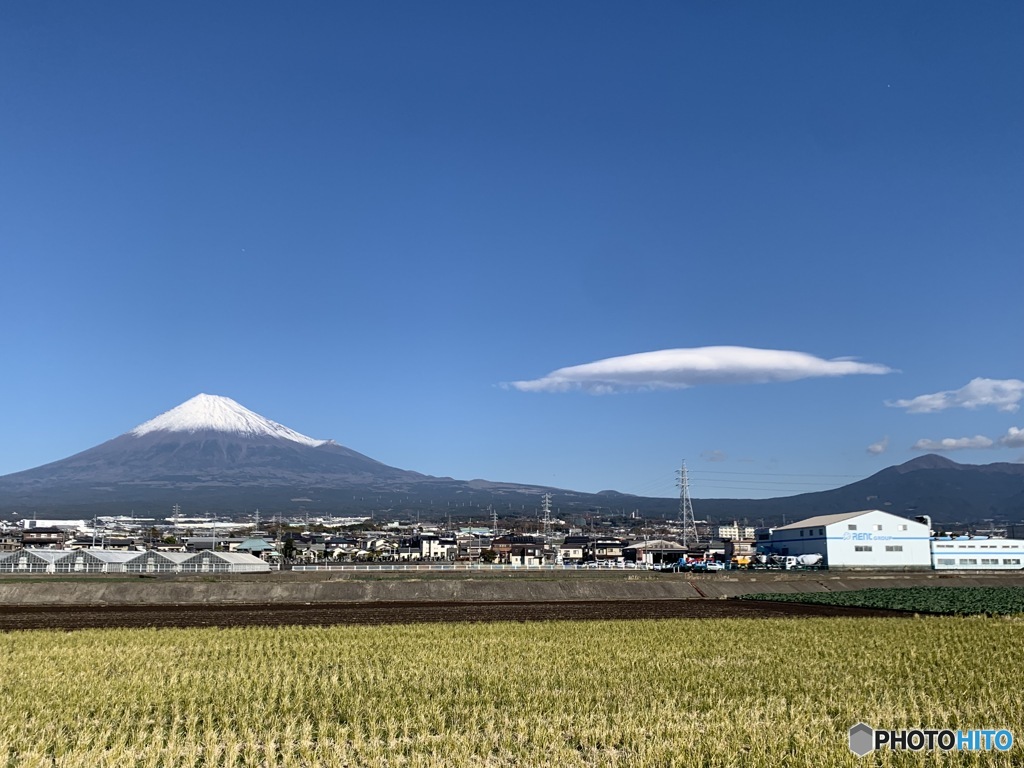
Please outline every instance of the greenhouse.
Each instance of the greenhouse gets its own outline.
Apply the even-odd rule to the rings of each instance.
[[[38,550],[24,549],[11,553],[0,561],[0,573],[54,573],[56,563],[69,555],[70,551],[58,550]]]
[[[62,558],[55,563],[55,573],[113,573],[124,572],[126,564],[142,554],[138,551],[87,550],[81,549],[67,553],[66,557]]]
[[[182,565],[181,569],[183,573],[217,573],[240,572],[266,572],[270,570],[269,564],[252,555],[235,552],[216,552],[205,550],[191,556]]]
[[[219,552],[215,554],[227,562],[229,572],[267,572],[271,571],[269,563],[254,555],[246,553],[234,552]]]
[[[117,573],[148,574],[269,572],[271,568],[268,563],[252,555],[233,552],[216,552],[206,551],[195,553],[148,551],[130,551],[81,549],[73,550],[24,549],[13,552],[0,553],[0,573],[27,574],[32,573],[85,574]]]
[[[150,550],[142,553],[136,553],[135,557],[125,564],[125,571],[131,573],[161,574],[180,573],[182,561],[191,556],[184,553],[172,552],[162,552],[155,550]]]

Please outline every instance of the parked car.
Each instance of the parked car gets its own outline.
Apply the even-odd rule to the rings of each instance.
[[[692,570],[695,572],[715,572],[725,570],[725,565],[719,561],[710,560],[708,561],[698,561],[692,564]]]

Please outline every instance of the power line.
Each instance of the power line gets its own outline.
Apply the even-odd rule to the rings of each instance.
[[[824,483],[818,482],[781,481],[761,480],[748,480],[734,479],[736,480],[720,481],[716,482],[745,483],[754,483],[772,485],[784,485],[791,486],[795,485],[814,486],[820,486]],[[717,480],[712,479],[708,482],[714,483]]]
[[[696,472],[706,474],[722,474],[752,476],[766,476],[773,477],[777,476],[784,477],[822,477],[845,478],[853,478],[862,479],[863,475],[831,474],[809,473],[778,473],[772,472],[768,473],[750,472],[739,472],[719,470],[711,470],[701,469]]]
[[[761,491],[776,494],[781,496],[788,495],[798,495],[806,493],[812,493],[816,491],[805,489],[769,488],[751,486],[742,487],[730,486],[716,486],[702,485],[701,489],[710,489],[718,491],[733,491],[740,492]],[[701,493],[699,498],[707,498],[706,493]],[[823,488],[819,491],[823,491],[834,490],[830,488]]]

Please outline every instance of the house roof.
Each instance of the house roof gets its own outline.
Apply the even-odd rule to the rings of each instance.
[[[624,548],[629,549],[685,551],[686,548],[677,542],[660,539],[645,541],[638,541]]]
[[[496,538],[493,540],[493,544],[503,546],[513,545],[532,544],[538,543],[537,537],[525,535],[508,535]]]
[[[828,515],[817,516],[776,528],[773,530],[787,530],[814,527],[824,527],[832,524],[859,517],[872,512],[880,512],[895,517],[899,517],[880,510],[861,510],[857,511]]]
[[[275,548],[271,544],[264,539],[260,538],[250,538],[240,543],[235,549],[239,551],[263,551]]]

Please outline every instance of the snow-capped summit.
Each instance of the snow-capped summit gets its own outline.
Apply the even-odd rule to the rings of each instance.
[[[313,439],[266,418],[246,408],[230,398],[215,395],[199,394],[178,406],[134,428],[128,434],[139,437],[155,432],[183,432],[187,433],[212,432],[224,433],[246,437],[270,437],[283,439],[313,447],[325,445],[331,441]]]

